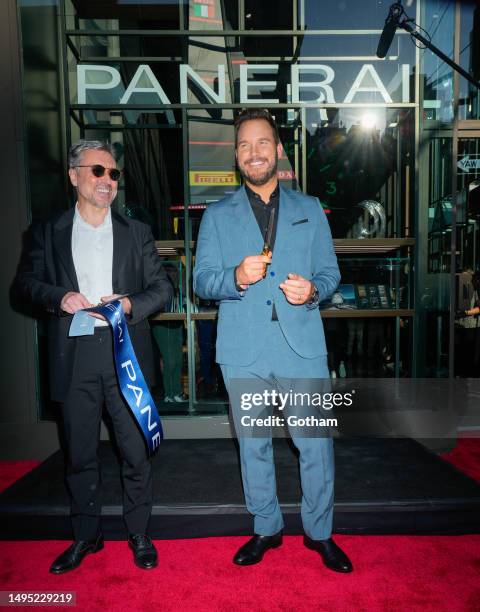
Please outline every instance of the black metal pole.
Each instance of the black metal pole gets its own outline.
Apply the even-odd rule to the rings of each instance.
[[[467,72],[460,66],[452,60],[428,40],[412,27],[408,19],[398,23],[398,27],[403,29],[409,33],[449,65],[471,83],[480,89],[480,83],[477,81]]]

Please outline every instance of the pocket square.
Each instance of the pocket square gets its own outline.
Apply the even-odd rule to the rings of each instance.
[[[306,219],[303,219],[296,221],[292,223],[292,226],[308,222],[308,218],[304,218]]]

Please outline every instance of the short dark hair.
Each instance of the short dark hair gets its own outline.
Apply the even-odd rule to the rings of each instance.
[[[95,140],[79,140],[70,146],[68,154],[68,162],[69,168],[74,168],[81,164],[83,153],[88,150],[100,150],[109,153],[115,160],[115,152],[113,146],[105,141]]]
[[[274,118],[267,109],[253,108],[249,108],[247,109],[243,109],[236,117],[234,121],[235,135],[235,148],[237,147],[238,141],[238,133],[241,125],[246,121],[262,119],[268,122],[273,132],[275,144],[279,144],[280,140],[277,126]]]

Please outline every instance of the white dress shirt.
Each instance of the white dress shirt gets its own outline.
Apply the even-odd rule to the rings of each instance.
[[[100,302],[101,297],[113,294],[112,280],[113,238],[111,212],[110,207],[102,224],[96,227],[86,222],[78,211],[78,205],[76,205],[72,233],[72,255],[80,292],[86,297],[89,302],[95,305]],[[96,318],[94,326],[108,326],[107,322]]]

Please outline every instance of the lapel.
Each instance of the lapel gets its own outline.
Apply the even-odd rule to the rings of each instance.
[[[53,229],[54,229],[52,241],[55,252],[58,260],[64,269],[75,291],[78,292],[79,288],[72,255],[72,235],[73,221],[75,210],[75,206],[61,215],[54,224]]]
[[[280,186],[279,211],[273,256],[273,260],[275,260],[275,254],[280,257],[284,254],[289,243],[291,231],[291,224],[294,222],[297,208],[295,201],[286,189]]]
[[[261,234],[259,227],[251,206],[244,185],[232,196],[231,216],[234,227],[238,227],[242,237],[246,242],[247,249],[249,253],[262,253],[264,237]],[[284,252],[289,243],[291,231],[291,225],[295,221],[298,210],[298,206],[290,192],[280,185],[280,194],[274,252],[273,259],[277,253],[277,257]]]
[[[79,292],[79,287],[74,265],[72,253],[72,236],[73,222],[75,211],[75,206],[60,216],[54,225],[53,244],[57,257],[71,282],[72,286],[76,292]],[[126,259],[131,247],[131,238],[128,223],[118,214],[112,210],[113,255],[112,268],[112,286],[114,293],[120,285],[120,274],[123,270]]]
[[[128,255],[132,250],[130,230],[129,226],[126,220],[117,213],[112,210],[113,253],[112,270],[112,283],[113,293],[129,291],[126,287],[127,280],[121,277],[125,270],[125,265]]]
[[[246,245],[248,254],[261,253],[263,248],[263,238],[244,187],[243,185],[233,196],[233,200],[231,208],[231,218],[232,226],[238,229],[238,234],[241,238],[241,245]]]

